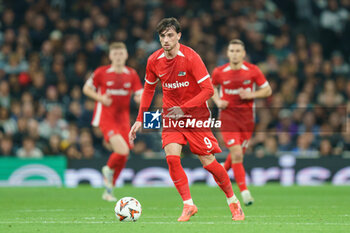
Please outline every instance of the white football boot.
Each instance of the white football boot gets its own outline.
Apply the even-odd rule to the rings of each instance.
[[[243,198],[243,203],[247,206],[252,205],[254,203],[254,199],[251,194],[249,190],[245,190],[241,192],[242,200]]]

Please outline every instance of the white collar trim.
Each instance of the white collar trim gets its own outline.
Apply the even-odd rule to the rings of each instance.
[[[184,57],[186,56],[179,50],[177,54],[178,55]],[[156,59],[159,59],[165,57],[165,53],[164,52]]]
[[[249,68],[243,64],[242,64],[241,68],[245,70],[249,70]]]

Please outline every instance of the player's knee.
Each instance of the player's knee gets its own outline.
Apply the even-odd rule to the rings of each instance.
[[[199,156],[199,158],[203,166],[206,166],[212,163],[215,159],[216,158],[212,155],[205,155],[203,156]]]
[[[242,162],[243,160],[243,153],[237,152],[233,152],[235,153],[231,153],[232,162],[235,163]]]

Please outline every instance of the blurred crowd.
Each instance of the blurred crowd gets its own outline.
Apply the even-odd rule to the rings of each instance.
[[[99,66],[108,64],[108,44],[113,41],[123,41],[127,45],[129,53],[128,65],[136,69],[143,82],[147,57],[160,47],[155,29],[158,22],[165,17],[176,17],[182,25],[182,43],[191,47],[200,54],[210,72],[217,66],[228,62],[225,53],[227,43],[234,38],[239,38],[246,43],[247,60],[258,65],[266,76],[273,89],[273,94],[270,98],[256,101],[256,132],[252,138],[247,153],[258,157],[276,156],[287,151],[301,157],[338,156],[350,150],[350,128],[347,110],[350,105],[350,0],[191,0],[24,0],[0,2],[0,156],[37,157],[64,154],[71,159],[93,158],[110,155],[100,131],[90,126],[94,102],[82,95],[82,86],[93,70]],[[161,153],[161,140],[158,132],[140,134],[131,156],[158,157]],[[152,105],[161,107],[161,93],[159,87]],[[137,106],[132,101],[131,110],[133,122],[137,113]],[[220,135],[216,132],[224,150]],[[186,148],[184,154],[190,154]]]

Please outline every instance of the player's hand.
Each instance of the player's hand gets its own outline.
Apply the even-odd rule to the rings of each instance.
[[[239,91],[239,95],[241,99],[245,100],[254,99],[255,97],[253,92],[242,89],[242,90]]]
[[[217,101],[216,104],[219,109],[226,109],[229,104],[230,103],[226,100],[223,100],[221,99]]]
[[[140,129],[142,125],[143,124],[139,121],[136,121],[132,127],[129,133],[129,140],[130,144],[133,144],[134,139],[135,141],[136,135],[136,134]]]
[[[169,116],[169,118],[177,120],[183,117],[184,117],[184,113],[180,107],[179,106],[175,106],[168,109],[168,111],[169,111],[167,115],[168,118]]]
[[[106,94],[105,94],[101,96],[101,98],[100,102],[105,106],[110,106],[112,103],[112,98],[110,98],[110,95]]]

